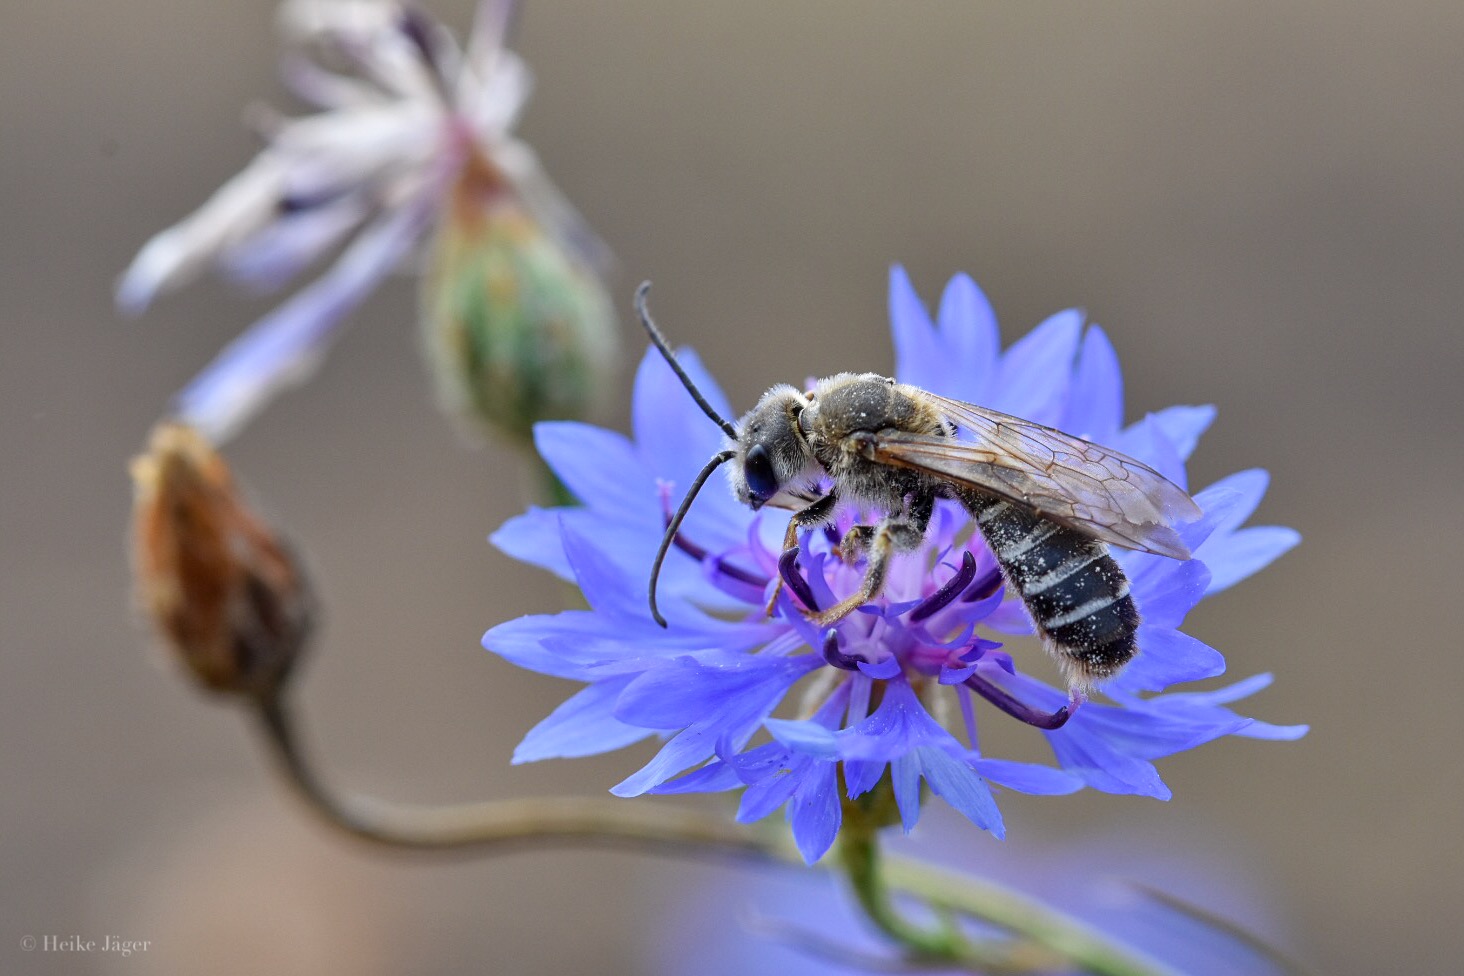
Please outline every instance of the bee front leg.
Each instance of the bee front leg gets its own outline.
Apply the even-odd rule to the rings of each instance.
[[[786,553],[797,546],[797,536],[801,530],[816,526],[828,520],[832,515],[837,503],[836,493],[832,490],[801,510],[795,512],[789,521],[784,540],[782,553]],[[780,575],[765,608],[765,615],[771,616],[776,605],[777,599],[784,584]]]
[[[890,559],[896,552],[908,552],[918,550],[924,539],[934,508],[935,495],[922,493],[911,500],[905,512],[887,517],[876,526],[854,526],[845,536],[839,547],[847,561],[852,561],[851,556],[866,554],[868,558],[867,568],[859,591],[827,610],[813,617],[814,624],[822,629],[833,625],[863,605],[875,599],[883,589]]]

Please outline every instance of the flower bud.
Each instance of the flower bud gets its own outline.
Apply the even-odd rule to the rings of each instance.
[[[466,167],[440,223],[421,293],[421,313],[426,352],[443,408],[475,432],[500,434],[525,447],[531,444],[533,424],[546,419],[581,419],[591,412],[603,393],[617,353],[613,306],[596,271],[529,212],[522,200],[482,165]]]
[[[314,606],[304,575],[288,547],[241,499],[226,462],[192,426],[167,420],[154,429],[147,452],[132,460],[131,469],[135,494],[133,518],[134,577],[138,602],[164,645],[205,689],[261,697],[276,692],[290,672],[310,636]]]

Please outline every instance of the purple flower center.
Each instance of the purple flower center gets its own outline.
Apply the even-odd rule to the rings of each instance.
[[[853,591],[863,570],[862,564],[850,566],[831,556],[841,532],[833,526],[805,535],[803,544],[776,555],[777,576],[798,604],[780,603],[784,617],[831,668],[887,679],[900,675],[939,676],[942,684],[963,685],[1002,712],[1025,723],[1048,731],[1062,728],[1081,701],[1077,699],[1052,712],[1030,707],[976,672],[979,661],[1001,644],[975,636],[975,628],[1002,602],[1003,580],[988,552],[979,557],[969,548],[960,549],[960,564],[949,578],[938,584],[935,570],[922,570],[932,551],[945,555],[952,550],[948,538],[957,534],[961,520],[948,518],[933,528],[924,550],[892,568],[899,580],[890,584],[919,594],[919,599],[895,601],[884,594],[835,626],[819,633],[803,615],[818,613],[840,591]],[[732,561],[741,551],[714,554],[678,531],[673,545],[705,566],[720,589],[746,598],[765,590],[773,580]],[[660,486],[665,524],[671,519],[669,485]],[[753,552],[764,563],[771,561],[772,552]],[[985,572],[978,571],[983,560],[991,564]]]

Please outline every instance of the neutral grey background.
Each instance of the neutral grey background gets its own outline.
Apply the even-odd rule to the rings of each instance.
[[[993,299],[1008,342],[1051,311],[1080,303],[1108,329],[1125,363],[1130,416],[1174,402],[1217,402],[1221,414],[1192,466],[1196,485],[1255,464],[1275,474],[1258,520],[1298,526],[1306,542],[1265,574],[1202,606],[1186,629],[1226,652],[1234,675],[1274,670],[1277,684],[1244,707],[1267,720],[1312,722],[1312,736],[1291,745],[1228,740],[1162,763],[1173,802],[1102,796],[1003,799],[1016,844],[1181,828],[1215,856],[1248,867],[1298,954],[1323,973],[1448,972],[1464,953],[1460,758],[1461,391],[1464,228],[1464,7],[1443,3],[1024,4],[688,2],[527,3],[516,43],[540,78],[521,130],[618,255],[621,307],[641,277],[654,277],[661,323],[703,353],[740,407],[773,381],[891,365],[884,301],[888,265],[902,261],[932,302],[951,272],[970,271]],[[702,869],[611,854],[543,854],[469,863],[372,856],[322,834],[274,790],[236,717],[188,693],[148,648],[129,611],[125,534],[130,501],[125,465],[175,388],[268,305],[204,282],[129,323],[111,311],[110,285],[146,236],[192,209],[254,151],[240,115],[252,100],[295,109],[277,83],[269,3],[47,0],[0,12],[0,652],[0,971],[20,973],[636,973],[677,885],[720,882]],[[641,764],[645,751],[511,769],[510,749],[570,688],[511,668],[477,646],[486,626],[562,599],[554,583],[491,550],[483,537],[522,506],[522,470],[507,451],[466,447],[436,414],[417,356],[410,280],[384,286],[311,386],[278,402],[231,450],[238,472],[307,549],[328,609],[328,631],[301,689],[320,756],[343,784],[422,801],[604,789]],[[23,934],[153,939],[151,950],[128,959],[21,952]],[[469,2],[430,5],[461,29]],[[628,370],[607,421],[624,428]],[[976,851],[990,839],[970,829],[953,842]]]

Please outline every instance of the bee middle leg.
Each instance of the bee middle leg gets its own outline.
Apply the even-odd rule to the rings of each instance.
[[[859,591],[834,606],[812,618],[817,627],[826,628],[838,622],[861,606],[874,600],[883,589],[890,559],[895,553],[916,551],[922,544],[933,513],[935,495],[923,493],[913,498],[904,512],[888,516],[875,526],[859,525],[851,528],[839,545],[840,554],[850,563],[859,555],[867,555],[867,568]]]
[[[838,500],[835,492],[831,490],[801,510],[795,512],[789,521],[783,544],[783,554],[797,546],[797,535],[802,529],[814,527],[827,521],[832,516]],[[784,584],[781,575],[777,580],[769,600],[765,608],[765,615],[771,616],[775,608],[778,597]]]

